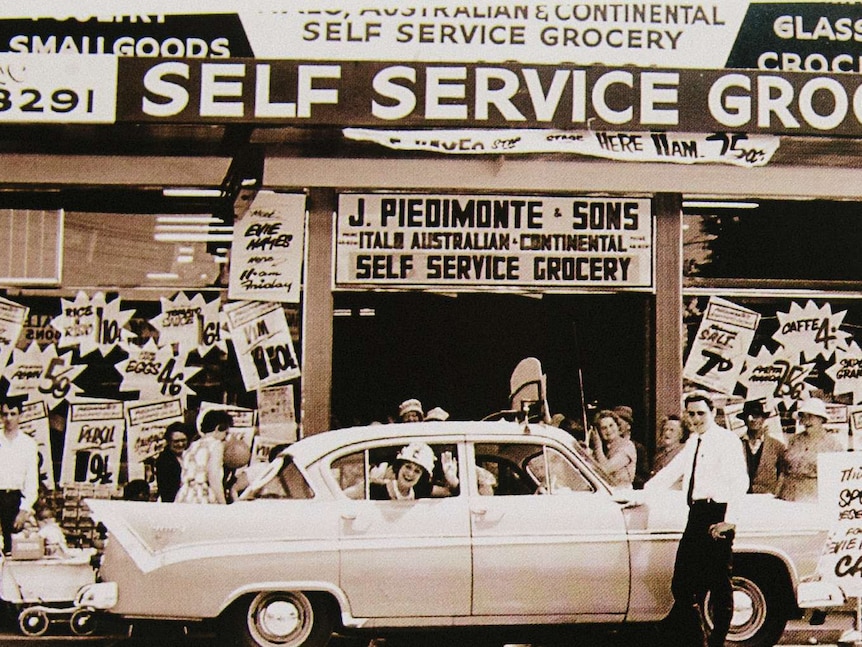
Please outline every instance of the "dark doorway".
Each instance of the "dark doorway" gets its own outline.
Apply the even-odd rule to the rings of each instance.
[[[510,373],[521,359],[532,356],[539,359],[547,376],[549,410],[580,420],[582,416],[581,374],[583,378],[584,401],[603,408],[628,403],[635,411],[635,438],[644,439],[649,401],[646,395],[652,370],[646,365],[651,354],[646,342],[653,337],[648,320],[650,296],[642,294],[528,296],[497,294],[366,293],[336,293],[333,350],[333,427],[341,427],[377,421],[385,422],[395,416],[400,401],[417,397],[427,409],[440,405],[456,420],[479,419],[508,406]]]

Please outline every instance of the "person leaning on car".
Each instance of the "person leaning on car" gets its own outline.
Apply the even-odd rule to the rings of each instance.
[[[709,591],[714,623],[705,643],[710,646],[723,646],[728,633],[733,611],[731,576],[732,549],[735,527],[731,522],[736,516],[741,497],[747,492],[749,482],[743,449],[737,434],[719,426],[714,420],[712,399],[704,392],[691,392],[684,398],[684,412],[690,433],[684,449],[646,484],[645,489],[669,489],[681,477],[689,508],[688,520],[678,547],[671,587],[675,605],[661,627],[667,634],[666,644],[683,645],[704,645],[704,637],[700,619],[700,610]]]

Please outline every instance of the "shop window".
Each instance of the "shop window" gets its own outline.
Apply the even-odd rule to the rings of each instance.
[[[775,201],[765,200],[728,202],[691,200],[684,202],[683,239],[685,284],[689,286],[712,284],[717,280],[735,280],[737,285],[749,285],[751,281],[771,281],[765,287],[797,288],[815,282],[862,282],[862,256],[858,252],[858,242],[862,236],[862,204],[853,202],[823,201]]]
[[[779,436],[797,431],[796,408],[802,398],[818,397],[826,401],[830,415],[827,427],[850,449],[854,448],[852,421],[862,417],[862,303],[858,290],[862,283],[862,259],[855,249],[862,234],[862,203],[819,200],[779,201],[757,200],[731,203],[685,200],[684,205],[683,319],[685,334],[685,389],[706,388],[717,395],[720,422],[741,432],[743,423],[734,415],[744,400],[763,398],[774,415],[770,420]]]
[[[58,285],[61,276],[60,259],[61,238],[63,229],[63,210],[17,209],[0,209],[0,232],[4,232],[0,239],[0,283],[13,283],[23,285]]]

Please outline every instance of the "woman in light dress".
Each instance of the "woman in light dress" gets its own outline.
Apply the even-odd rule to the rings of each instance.
[[[601,437],[600,441],[594,433],[590,435],[590,448],[597,464],[603,469],[612,485],[619,487],[631,487],[635,474],[637,456],[635,447],[632,441],[622,436],[618,416],[615,412],[608,410],[601,410],[595,417],[594,424]]]
[[[191,444],[183,455],[181,485],[174,502],[182,503],[226,503],[224,484],[224,468],[223,461],[225,440],[232,421],[231,415],[222,410],[210,410],[204,415],[200,425],[201,436]]]

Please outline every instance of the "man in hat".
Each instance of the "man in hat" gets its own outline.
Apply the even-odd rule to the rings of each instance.
[[[612,412],[616,413],[620,421],[620,428],[621,436],[626,439],[631,440],[635,447],[636,451],[636,458],[635,475],[632,483],[633,489],[641,489],[646,481],[650,478],[649,462],[646,449],[644,445],[631,437],[631,433],[633,425],[633,411],[631,407],[624,405],[615,406]]]
[[[780,472],[785,450],[784,443],[766,433],[766,421],[769,416],[765,409],[763,399],[745,401],[742,411],[736,416],[744,421],[747,430],[741,439],[745,453],[746,461],[750,484],[748,493],[761,493],[776,494],[778,490]]]
[[[418,399],[412,398],[401,403],[399,407],[399,418],[401,423],[414,422],[419,422],[423,420],[424,416],[424,411],[421,403]]]

